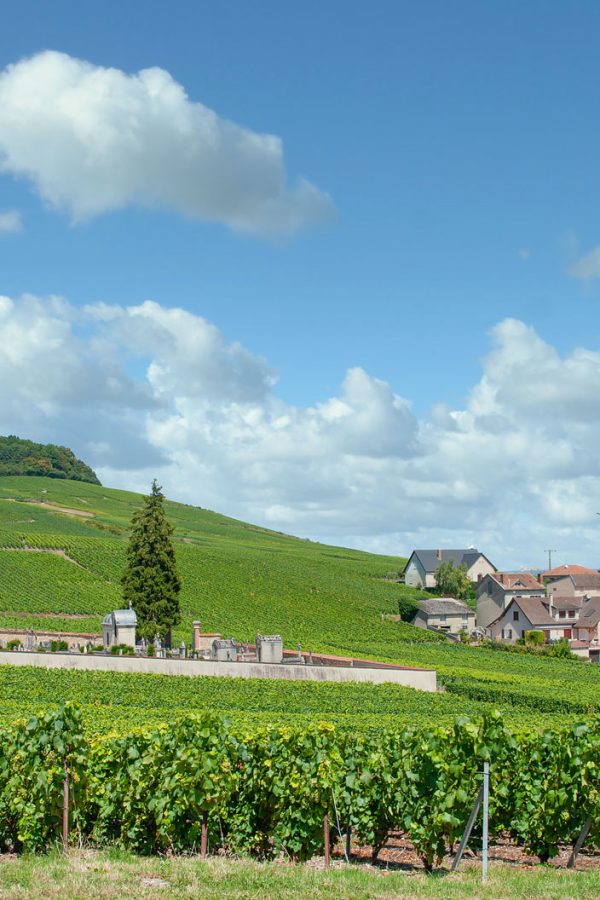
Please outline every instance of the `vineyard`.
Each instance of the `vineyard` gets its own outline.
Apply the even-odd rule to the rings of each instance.
[[[226,713],[234,723],[247,726],[259,724],[305,725],[318,720],[330,722],[343,731],[370,731],[452,721],[456,715],[480,716],[492,708],[500,710],[506,721],[517,730],[530,730],[547,725],[557,726],[600,712],[600,688],[595,669],[573,661],[570,674],[567,664],[549,668],[548,678],[566,677],[562,689],[549,690],[535,680],[535,667],[523,671],[523,680],[519,681],[516,674],[502,673],[505,682],[489,682],[496,673],[490,672],[487,682],[484,673],[448,676],[446,693],[426,693],[392,684],[340,684],[259,679],[195,677],[80,671],[4,665],[0,667],[0,722],[11,722],[17,715],[33,713],[42,703],[47,709],[72,699],[80,706],[86,734],[127,731],[131,726],[175,722],[190,712],[220,711]],[[579,686],[588,692],[574,698],[575,674],[583,670],[592,680]],[[568,673],[573,680],[569,689]]]
[[[383,613],[398,613],[398,597],[413,598],[419,593],[384,577],[401,569],[405,560],[330,547],[257,528],[202,509],[167,502],[166,509],[175,529],[177,560],[182,580],[181,605],[184,617],[174,639],[190,641],[191,621],[201,619],[204,629],[252,641],[257,631],[282,633],[288,645],[302,644],[306,649],[394,659],[403,641],[430,641],[436,638],[410,626],[382,618]],[[142,499],[137,495],[78,482],[6,477],[0,479],[0,627],[14,627],[15,616],[21,617],[21,628],[38,628],[48,613],[96,618],[95,630],[99,632],[102,616],[120,602],[120,582],[130,519]],[[63,630],[83,631],[79,619]]]
[[[370,847],[375,858],[391,832],[404,834],[429,870],[458,843],[480,785],[483,762],[490,764],[490,836],[507,838],[544,862],[554,856],[560,844],[573,844],[586,826],[588,848],[600,844],[600,718],[582,724],[523,734],[509,727],[497,712],[478,718],[457,717],[449,726],[386,729],[370,734],[338,731],[330,724],[320,723],[299,727],[238,727],[211,713],[178,718],[177,722],[97,738],[84,735],[78,708],[69,705],[3,728],[0,734],[0,848],[4,851],[39,851],[56,843],[64,824],[64,839],[94,846],[118,846],[144,854],[202,852],[219,849],[266,858],[283,855],[299,861],[324,852],[325,845],[350,833],[356,845]],[[63,801],[70,803],[69,820],[63,812]]]
[[[321,545],[262,529],[198,508],[168,502],[166,508],[175,528],[176,553],[183,586],[181,598],[183,621],[174,638],[189,641],[192,619],[200,619],[204,629],[252,641],[257,631],[282,633],[287,646],[391,661],[402,664],[435,668],[446,693],[427,696],[392,686],[245,683],[177,678],[1,668],[0,673],[0,720],[7,722],[20,712],[33,712],[40,701],[50,705],[73,698],[81,705],[86,728],[97,732],[151,722],[173,721],[188,710],[224,709],[239,724],[273,722],[298,725],[320,718],[336,724],[342,731],[446,722],[459,713],[477,716],[492,708],[500,709],[517,728],[563,723],[600,711],[600,668],[574,660],[540,658],[450,644],[426,632],[381,616],[397,611],[399,598],[411,598],[419,593],[384,577],[400,570],[404,560]],[[85,483],[33,478],[4,477],[0,479],[0,627],[99,633],[101,617],[120,603],[119,580],[124,561],[129,522],[140,496]]]
[[[305,726],[317,720],[333,723],[341,731],[368,732],[417,724],[449,723],[458,715],[482,716],[493,704],[487,696],[470,697],[461,692],[425,693],[393,684],[285,682],[281,680],[172,676],[26,667],[1,666],[0,671],[0,722],[9,723],[18,715],[33,714],[41,705],[48,709],[73,699],[80,708],[86,734],[126,732],[133,726],[173,722],[190,712],[222,711],[237,725],[250,726],[273,724]],[[566,706],[551,713],[533,710],[529,696],[517,698],[497,698],[493,705],[501,710],[514,727],[524,730],[550,722],[554,725],[569,723],[579,715]]]

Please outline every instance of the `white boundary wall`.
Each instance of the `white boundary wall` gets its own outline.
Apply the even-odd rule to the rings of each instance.
[[[73,669],[127,673],[145,673],[194,677],[205,676],[283,679],[293,681],[383,683],[393,683],[430,692],[437,691],[436,670],[386,667],[382,668],[358,667],[293,665],[246,662],[222,662],[176,659],[160,659],[140,657],[109,656],[0,651],[0,664],[65,669]]]

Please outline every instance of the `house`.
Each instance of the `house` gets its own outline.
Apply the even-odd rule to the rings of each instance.
[[[556,640],[563,636],[554,619],[550,616],[547,604],[539,597],[535,596],[525,597],[517,596],[510,600],[507,606],[495,620],[489,624],[488,630],[492,638],[498,641],[514,642],[518,639],[523,638],[528,631],[543,631],[546,641]]]
[[[136,634],[137,618],[134,609],[120,609],[109,613],[103,620],[102,625],[103,643],[105,650],[110,650],[112,646],[123,645],[127,645],[135,648],[136,644]]]
[[[453,634],[459,634],[465,631],[470,634],[475,629],[475,611],[466,604],[453,598],[432,598],[420,601],[419,610],[413,620],[412,624],[423,628],[435,628]]]
[[[557,579],[550,582],[548,586],[548,592],[558,596],[577,596],[582,598],[587,597],[600,596],[600,573],[596,572],[591,574],[570,574]]]
[[[572,627],[578,619],[580,614],[583,602],[582,598],[577,596],[570,597],[570,596],[563,597],[549,593],[548,600],[548,609],[550,616],[563,628],[562,636],[568,639],[573,638]]]
[[[573,636],[576,640],[583,641],[600,643],[600,597],[594,597],[583,601],[577,622],[572,626]]]
[[[564,564],[548,570],[540,574],[540,580],[545,584],[552,582],[570,575],[583,575],[587,574],[596,575],[598,574],[597,570],[574,564]]]
[[[498,618],[514,598],[521,597],[530,597],[545,598],[546,592],[544,585],[529,573],[502,573],[497,572],[483,576],[477,587],[477,627],[486,630],[490,624]]]
[[[475,547],[464,549],[413,550],[404,571],[404,580],[407,585],[424,588],[434,588],[436,584],[436,572],[442,562],[452,561],[456,567],[465,565],[469,579],[474,582],[478,582],[484,575],[497,571],[494,565],[479,551]]]

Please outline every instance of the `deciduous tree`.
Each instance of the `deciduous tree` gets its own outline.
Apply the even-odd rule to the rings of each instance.
[[[441,563],[436,573],[436,586],[441,595],[461,600],[468,598],[472,593],[472,585],[467,573],[467,569],[465,565],[455,566],[453,560],[451,559]]]

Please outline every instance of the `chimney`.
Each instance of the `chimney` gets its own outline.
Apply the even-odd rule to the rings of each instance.
[[[437,556],[438,560],[442,561],[442,549],[437,549]]]
[[[200,650],[200,635],[201,621],[193,621],[193,650],[196,652]]]

